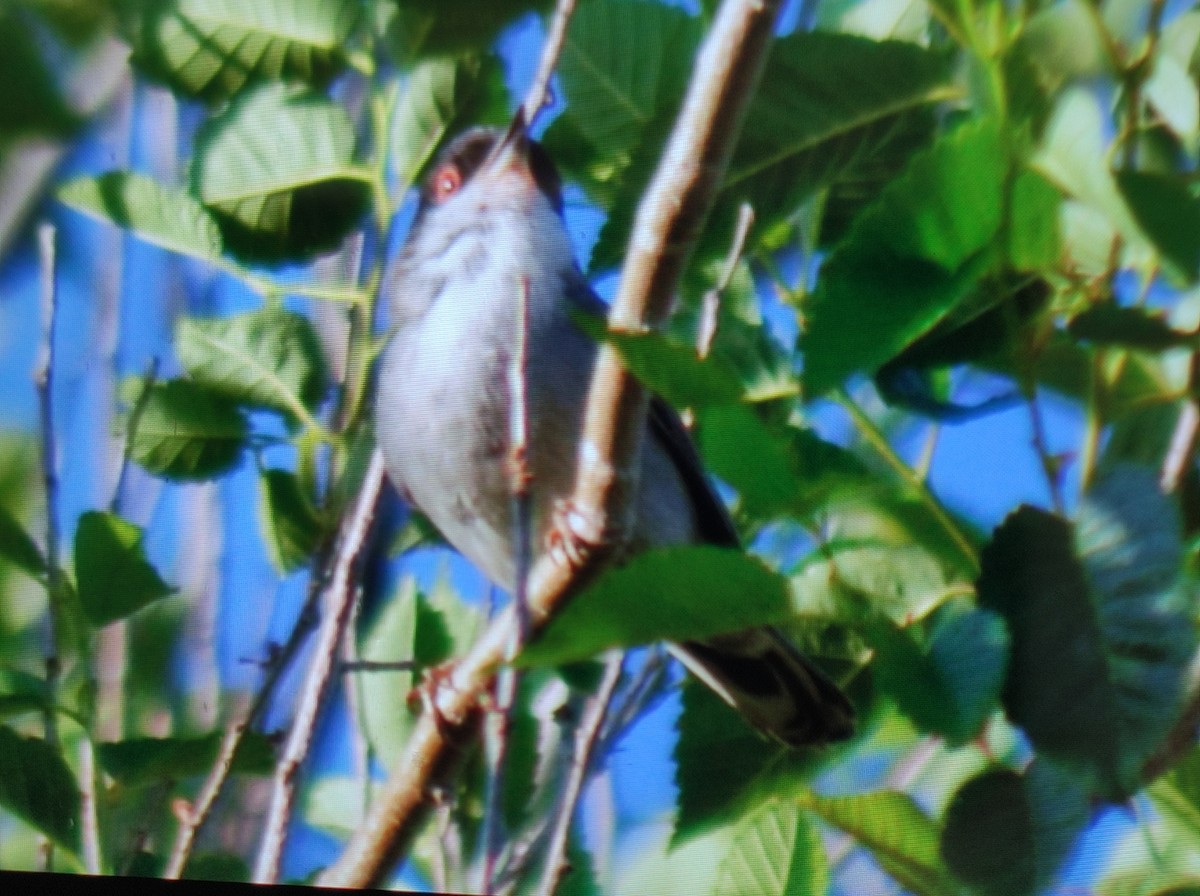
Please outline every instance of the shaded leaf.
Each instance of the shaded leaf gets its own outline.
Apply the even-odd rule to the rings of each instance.
[[[907,890],[931,896],[949,896],[960,893],[961,888],[946,869],[938,852],[939,831],[935,823],[923,813],[909,795],[891,791],[877,791],[848,797],[823,797],[813,794],[802,794],[799,799],[800,804],[814,812],[827,823],[849,834],[870,851],[882,868]]]
[[[360,5],[352,0],[163,0],[127,6],[125,25],[133,45],[133,60],[143,73],[170,86],[175,91],[212,102],[228,98],[254,80],[283,78],[322,85],[343,65],[347,41],[358,16]]]
[[[629,646],[663,640],[690,640],[782,620],[791,615],[787,580],[740,551],[710,546],[693,545],[644,551],[619,567],[609,569],[577,596],[538,633],[518,658],[521,665],[554,664],[585,659],[613,646]]]
[[[134,738],[115,742],[97,743],[96,748],[97,760],[106,773],[125,785],[134,786],[160,781],[174,781],[203,775],[209,772],[219,752],[224,735],[220,730],[200,737]],[[266,736],[256,732],[247,732],[234,755],[232,770],[236,773],[259,775],[271,774],[275,764],[274,748]]]
[[[879,689],[895,699],[900,709],[922,729],[945,737],[952,746],[962,745],[977,735],[997,704],[1004,677],[1008,640],[1002,619],[996,614],[983,610],[957,611],[947,607],[936,618],[924,643],[920,643],[910,628],[902,629],[885,618],[871,625],[869,639],[877,651],[873,668]]]
[[[216,222],[200,202],[182,190],[170,188],[135,172],[112,171],[95,177],[75,178],[58,189],[57,197],[68,206],[132,232],[142,239],[172,251],[211,261],[219,258],[224,246]]]
[[[475,124],[498,123],[507,116],[506,94],[499,62],[495,56],[469,56],[458,58],[436,57],[419,62],[410,73],[392,115],[390,151],[400,186],[406,187],[414,183],[445,138]]]
[[[355,130],[344,108],[321,94],[270,83],[242,94],[222,112],[208,120],[197,136],[197,154],[192,170],[192,188],[218,220],[228,249],[243,258],[268,262],[308,259],[320,252],[335,248],[357,223],[368,206],[369,190],[354,165]]]
[[[552,5],[551,0],[490,0],[486,4],[473,0],[400,0],[396,4],[395,15],[386,31],[402,64],[425,54],[442,54],[474,49],[489,44],[501,30],[523,12],[532,10],[545,11]]]
[[[1039,751],[1090,767],[1102,791],[1114,797],[1138,790],[1141,767],[1174,722],[1187,662],[1195,648],[1196,634],[1190,616],[1193,601],[1190,585],[1178,580],[1182,556],[1177,511],[1159,490],[1152,470],[1118,465],[1083,499],[1076,529],[1057,517],[1025,505],[1005,520],[982,555],[978,590],[981,605],[1003,614],[1012,637],[1011,661],[1002,699],[1012,720],[1022,726]]]
[[[1173,329],[1163,315],[1147,308],[1119,306],[1113,301],[1092,305],[1070,319],[1067,328],[1072,338],[1100,345],[1117,345],[1150,351],[1164,351],[1171,348],[1184,347],[1197,343],[1197,335]]]
[[[215,393],[227,396],[239,403],[264,406],[286,413],[294,419],[315,408],[327,391],[329,378],[320,342],[309,321],[302,315],[276,308],[265,309],[221,318],[182,318],[176,328],[176,348],[180,361],[192,379]]]
[[[799,504],[807,484],[801,476],[786,433],[775,432],[744,403],[706,408],[698,417],[698,446],[707,468],[739,492],[749,514],[766,517]]]
[[[147,396],[142,414],[130,445],[131,457],[150,472],[172,479],[193,480],[210,479],[226,471],[235,465],[247,440],[247,424],[238,407],[230,401],[191,381],[177,379],[155,384]]]
[[[262,471],[260,479],[261,488],[259,510],[266,543],[273,563],[279,572],[288,573],[300,568],[310,560],[319,543],[323,533],[322,519],[308,497],[295,473],[281,469],[267,469]]]
[[[73,775],[60,753],[42,739],[21,736],[9,727],[0,725],[0,805],[39,830],[57,844],[74,853],[79,852],[81,795]]]
[[[112,513],[89,511],[80,516],[74,544],[74,559],[79,598],[86,616],[93,626],[99,627],[128,616],[147,605],[174,592],[173,588],[164,582],[155,568],[145,557],[142,529]]]
[[[808,326],[801,340],[804,356],[804,385],[811,397],[836,386],[854,372],[871,372],[933,326],[972,293],[978,279],[993,266],[988,249],[1000,225],[1007,164],[997,128],[987,121],[969,123],[943,138],[932,149],[914,158],[906,170],[857,221],[848,236],[823,265],[818,285],[810,300]]]
[[[0,556],[14,565],[33,576],[45,575],[47,569],[46,561],[41,551],[23,526],[6,507],[0,506]]]
[[[407,697],[417,683],[419,671],[415,667],[411,669],[383,670],[379,669],[360,672],[364,734],[375,754],[385,766],[390,766],[400,755],[416,717],[406,704]],[[397,587],[397,592],[380,608],[376,617],[369,621],[361,640],[360,660],[376,662],[412,662],[416,660],[420,598],[415,581],[406,576]]]
[[[0,91],[6,99],[0,106],[0,143],[6,143],[17,137],[35,135],[51,138],[62,138],[71,135],[84,121],[68,103],[55,75],[55,67],[44,52],[45,43],[30,25],[29,21],[9,4],[0,13]]]
[[[1187,283],[1195,283],[1200,276],[1200,201],[1189,194],[1183,177],[1151,172],[1121,171],[1116,174],[1116,182],[1134,217],[1173,272]]]
[[[1089,817],[1088,796],[1078,781],[1041,759],[1037,759],[1022,773],[1005,769],[988,771],[966,782],[955,795],[947,812],[941,850],[946,862],[955,873],[979,892],[1001,896],[1019,896],[1040,891],[1054,876],[1078,834],[1084,829]]]

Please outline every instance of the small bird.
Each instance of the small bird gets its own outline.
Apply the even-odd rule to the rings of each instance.
[[[526,468],[530,477],[533,552],[535,556],[552,531],[555,508],[573,489],[583,412],[598,347],[573,323],[572,309],[602,314],[605,307],[576,265],[562,214],[561,179],[544,148],[530,138],[520,115],[508,131],[478,127],[461,134],[442,152],[422,186],[419,206],[406,244],[389,269],[384,283],[394,330],[381,358],[376,397],[376,432],[388,472],[401,494],[417,506],[453,545],[497,585],[512,592],[515,578],[512,485],[507,461],[510,441],[510,367],[523,335],[525,364]],[[671,646],[672,653],[756,728],[789,746],[817,745],[847,738],[854,728],[852,705],[834,683],[769,626]],[[677,414],[663,400],[653,397],[647,418],[630,551],[691,542],[737,547],[738,538],[726,510],[707,481],[695,449]]]

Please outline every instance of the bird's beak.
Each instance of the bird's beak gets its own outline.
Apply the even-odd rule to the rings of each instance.
[[[481,169],[496,173],[514,169],[528,171],[529,164],[530,139],[523,109],[518,109],[508,129],[492,150]]]

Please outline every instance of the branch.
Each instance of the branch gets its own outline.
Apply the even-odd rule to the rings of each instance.
[[[609,316],[611,328],[637,330],[663,322],[671,310],[673,294],[723,175],[751,95],[761,73],[781,0],[725,0],[697,57],[688,94],[654,178],[637,212],[618,295]],[[361,887],[378,884],[410,844],[431,806],[426,794],[454,769],[459,744],[475,736],[478,703],[503,659],[516,621],[510,604],[464,658],[438,677],[429,708],[417,721],[404,752],[342,856],[318,879],[321,886]],[[566,597],[594,575],[619,544],[611,535],[610,521],[617,521],[616,532],[625,531],[646,405],[645,391],[622,368],[614,349],[602,345],[591,385],[580,447],[579,470],[562,538],[579,550],[541,555],[529,577],[529,610],[534,630],[541,626]]]
[[[565,39],[568,24],[576,4],[575,0],[558,0],[556,8],[548,30],[539,63],[538,69],[522,105],[525,121],[531,125],[538,114],[548,103],[549,83],[552,76]]]
[[[306,671],[299,702],[273,781],[271,800],[264,826],[263,838],[253,875],[254,883],[273,883],[277,878],[287,829],[295,794],[295,780],[300,766],[308,753],[321,709],[336,668],[337,649],[342,640],[356,596],[364,545],[368,535],[383,477],[382,454],[377,449],[373,454],[360,491],[351,508],[339,543],[330,581],[324,593],[323,614],[313,658]]]

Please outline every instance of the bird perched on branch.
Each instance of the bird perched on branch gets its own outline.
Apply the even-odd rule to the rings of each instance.
[[[524,462],[530,479],[532,551],[540,550],[552,529],[555,504],[569,497],[574,484],[583,413],[598,346],[572,322],[572,308],[603,314],[604,307],[575,263],[563,219],[560,177],[545,150],[528,136],[522,117],[507,132],[479,127],[460,135],[440,156],[424,184],[408,242],[384,281],[395,330],[382,356],[376,399],[376,434],[391,478],[452,544],[496,584],[512,592],[515,576],[513,486],[507,463],[512,436],[510,371],[518,344],[523,350],[526,441]],[[800,654],[774,628],[760,627],[672,646],[673,654],[757,728],[789,746],[819,744],[846,738],[853,728],[853,709],[836,685]],[[690,438],[673,409],[655,397],[646,420],[629,551],[693,541],[735,547],[739,541],[727,513],[707,481]]]

